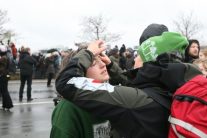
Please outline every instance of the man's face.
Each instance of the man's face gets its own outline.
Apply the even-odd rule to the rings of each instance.
[[[98,57],[96,57],[91,66],[87,69],[86,76],[86,77],[101,81],[103,82],[109,80],[109,76],[106,68],[106,64]]]
[[[193,57],[197,57],[199,54],[199,47],[197,43],[192,43],[189,49],[189,55]]]

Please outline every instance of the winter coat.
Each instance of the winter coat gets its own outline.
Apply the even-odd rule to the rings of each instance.
[[[55,108],[52,114],[52,128],[50,134],[50,138],[93,138],[93,131],[92,124],[93,124],[92,120],[93,120],[89,113],[79,108],[75,105],[72,103],[68,101],[63,99],[63,100],[59,102],[57,106]]]
[[[22,52],[20,55],[19,64],[20,70],[20,74],[23,75],[31,75],[33,74],[33,70],[34,66],[36,66],[37,61],[31,56],[30,56],[28,52]]]
[[[55,61],[54,56],[52,56],[45,59],[46,73],[46,74],[53,73],[51,74],[55,74]]]
[[[9,64],[9,57],[8,59],[6,55],[2,55],[1,57],[0,55],[0,76],[3,75],[7,75],[8,74]]]

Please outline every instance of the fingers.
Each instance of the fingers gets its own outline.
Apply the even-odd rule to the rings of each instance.
[[[104,42],[102,40],[98,40],[94,42],[97,43],[98,46],[100,47],[104,45]]]
[[[102,40],[99,40],[95,41],[89,44],[88,48],[86,48],[90,51],[96,56],[100,54],[105,50],[106,50],[106,46],[105,46],[103,41]]]
[[[109,65],[111,62],[110,58],[105,54],[103,53],[101,53],[100,56],[99,56],[102,61],[107,65]]]
[[[100,55],[101,53],[102,52],[107,49],[106,48],[106,47],[103,41],[101,40],[97,40],[96,42],[98,45],[98,47],[101,52],[100,51]]]

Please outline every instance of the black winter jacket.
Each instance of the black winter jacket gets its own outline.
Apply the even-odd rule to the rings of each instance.
[[[32,75],[34,66],[36,65],[36,61],[33,57],[28,54],[30,53],[24,52],[20,54],[19,64],[20,68],[20,74],[23,75]]]

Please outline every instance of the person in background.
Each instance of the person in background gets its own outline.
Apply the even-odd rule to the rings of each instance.
[[[46,69],[47,81],[47,87],[52,87],[51,82],[51,81],[55,75],[55,55],[51,54],[53,53],[48,53],[45,58],[45,65]]]
[[[188,40],[189,42],[189,44],[185,51],[185,57],[184,62],[189,63],[193,63],[194,60],[199,58],[200,45],[198,40],[194,39]]]
[[[42,53],[38,53],[37,59],[36,70],[36,75],[35,73],[36,77],[37,78],[44,79],[45,78],[45,74],[46,70],[45,68],[44,57]]]
[[[24,47],[26,48],[22,48],[21,50],[19,62],[20,72],[20,80],[21,82],[19,92],[19,101],[22,102],[23,98],[23,93],[25,84],[27,81],[27,102],[29,102],[33,100],[32,96],[31,98],[32,85],[33,69],[34,65],[35,67],[37,62],[31,55],[31,51],[29,47]]]
[[[198,67],[205,77],[207,76],[207,59],[197,59],[192,63],[194,64]]]
[[[8,87],[9,71],[8,73],[9,65],[9,57],[8,59],[6,52],[7,54],[7,47],[3,45],[0,44],[0,93],[2,97],[2,106],[3,110],[8,110],[8,111],[13,107],[13,103],[9,93],[8,91]]]
[[[122,70],[126,70],[126,46],[123,44],[120,49],[119,52],[119,65]]]
[[[207,59],[207,48],[204,48],[200,50],[199,55],[199,59]]]
[[[133,69],[134,63],[134,57],[135,59],[134,54],[134,50],[131,48],[127,48],[126,51],[126,70],[130,70]]]
[[[12,54],[13,56],[13,58],[16,62],[17,54],[17,49],[14,43],[12,42],[11,41],[9,45],[11,48]]]
[[[59,51],[54,51],[56,52],[52,52],[52,54],[54,57],[54,61],[55,65],[54,63],[55,71],[53,78],[54,77],[55,78],[57,73],[59,73],[60,68],[62,60],[61,56]]]
[[[108,54],[109,57],[111,61],[112,61],[118,65],[119,65],[119,52],[118,48],[114,48],[110,50]]]
[[[120,60],[119,56],[119,52],[118,48],[114,47],[116,48],[111,49],[108,54],[109,57],[112,62],[113,60],[113,63],[118,65],[119,67],[119,58]],[[115,85],[119,85],[119,82],[116,82],[118,81],[110,78],[109,81],[110,84]]]
[[[74,51],[71,49],[67,49],[69,50],[65,50],[61,51],[61,56],[62,60],[61,61],[60,70],[61,70],[67,65],[70,58],[74,56],[73,55]]]

